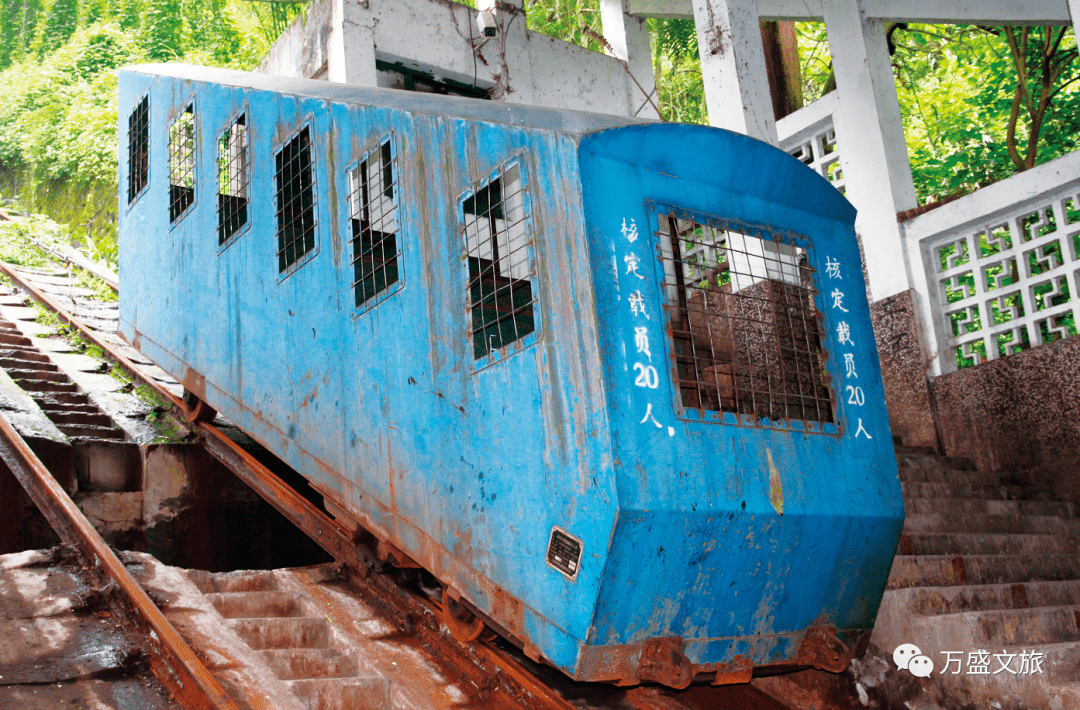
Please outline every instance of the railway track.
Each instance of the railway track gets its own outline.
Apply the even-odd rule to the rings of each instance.
[[[657,687],[616,688],[612,686],[575,683],[556,671],[529,660],[518,648],[488,632],[469,612],[439,593],[435,582],[416,569],[393,569],[398,552],[344,526],[285,482],[209,420],[214,416],[197,401],[183,397],[183,388],[115,335],[116,306],[105,306],[72,288],[67,265],[43,269],[19,268],[0,262],[0,270],[16,285],[127,372],[152,389],[198,434],[206,450],[336,559],[336,565],[293,576],[212,577],[189,575],[228,621],[261,644],[268,629],[301,627],[306,635],[321,618],[298,612],[320,603],[345,609],[358,600],[398,634],[409,636],[405,645],[422,658],[410,673],[442,676],[455,689],[448,707],[596,708],[653,710],[681,708],[784,708],[750,686],[695,686],[681,693]],[[185,708],[258,708],[260,700],[240,697],[233,683],[228,694],[200,658],[207,653],[191,647],[148,596],[6,419],[0,419],[0,454],[65,543],[82,551],[119,590],[118,608],[147,641],[152,669]],[[302,646],[290,656],[265,647],[260,653],[295,677],[297,659],[318,656],[318,662],[341,668],[341,651],[312,652]],[[400,681],[400,668],[387,670],[401,687],[372,705],[426,707],[412,692],[425,684]],[[288,677],[288,686],[314,709],[336,707],[322,687],[302,678]],[[255,624],[247,614],[266,605],[281,607],[267,618],[295,621]],[[371,680],[350,676],[353,691]],[[350,652],[353,659],[366,641],[359,639]]]

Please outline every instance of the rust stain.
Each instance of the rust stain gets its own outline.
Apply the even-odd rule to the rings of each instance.
[[[686,688],[693,679],[694,673],[692,664],[682,651],[684,643],[682,638],[677,637],[650,638],[642,642],[640,659],[638,663],[637,676],[642,681],[652,681],[679,690]]]
[[[784,514],[784,502],[782,486],[779,472],[774,462],[770,448],[766,448],[767,464],[769,472],[769,499],[772,506],[779,516]]]
[[[834,673],[839,673],[846,670],[851,660],[852,654],[848,647],[837,635],[837,628],[830,626],[816,626],[808,628],[799,647],[795,660],[798,664]]]

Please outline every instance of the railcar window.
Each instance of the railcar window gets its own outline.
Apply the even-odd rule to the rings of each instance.
[[[283,145],[276,156],[276,205],[279,272],[284,273],[315,247],[315,204],[309,127],[304,126],[296,136]]]
[[[194,104],[189,104],[172,123],[169,128],[169,181],[170,185],[169,202],[170,223],[176,223],[185,215],[195,202],[195,127]]]
[[[149,98],[147,94],[136,107],[129,116],[128,129],[129,144],[128,149],[128,196],[129,204],[134,202],[148,184],[149,164]]]
[[[675,375],[684,408],[704,410],[729,412],[774,420],[833,421],[833,405],[825,371],[814,276],[803,247],[778,239],[764,230],[715,219],[702,220],[673,212],[659,215],[659,244],[665,276],[665,302],[675,354]]]
[[[248,134],[246,128],[246,115],[241,113],[218,139],[218,185],[217,228],[219,245],[224,245],[248,223],[249,179]]]
[[[532,281],[525,198],[519,165],[511,164],[462,201],[463,216],[469,278],[468,289],[474,357],[478,359],[533,332],[535,291]]]
[[[399,250],[398,237],[399,229],[394,157],[391,135],[383,139],[380,144],[362,157],[356,167],[349,171],[350,190],[349,201],[352,246],[353,284],[356,306],[373,305],[378,301],[377,296],[390,294],[389,288],[399,281]]]

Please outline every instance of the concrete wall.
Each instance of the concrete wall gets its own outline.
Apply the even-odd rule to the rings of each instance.
[[[344,3],[340,0],[318,0],[277,41],[255,71],[293,77],[328,79],[369,86],[389,86],[385,72],[375,73],[375,60],[398,64],[441,78],[491,91],[492,98],[509,102],[620,115],[634,115],[642,106],[631,98],[638,91],[625,65],[617,59],[545,35],[524,30],[524,14],[509,14],[501,20],[502,34],[491,39],[481,38],[475,10],[449,0],[371,0],[361,3]],[[637,76],[638,82],[651,89],[654,83],[652,76]]]
[[[916,302],[918,295],[912,289],[872,303],[870,311],[880,360],[892,434],[907,445],[936,447],[938,443],[931,403],[932,399],[926,372],[926,360],[922,351]]]
[[[1070,500],[1080,501],[1080,463],[1076,455],[1080,445],[1080,337],[1035,347],[1024,352],[935,378],[933,392],[942,440],[947,454],[971,458],[981,470],[1024,471],[1028,474],[1022,478],[1032,482],[1045,478],[1058,494]]]

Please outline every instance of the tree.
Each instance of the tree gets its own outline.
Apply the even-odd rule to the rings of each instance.
[[[38,55],[40,56],[57,49],[65,43],[78,28],[79,0],[53,0],[45,19],[38,48]]]

